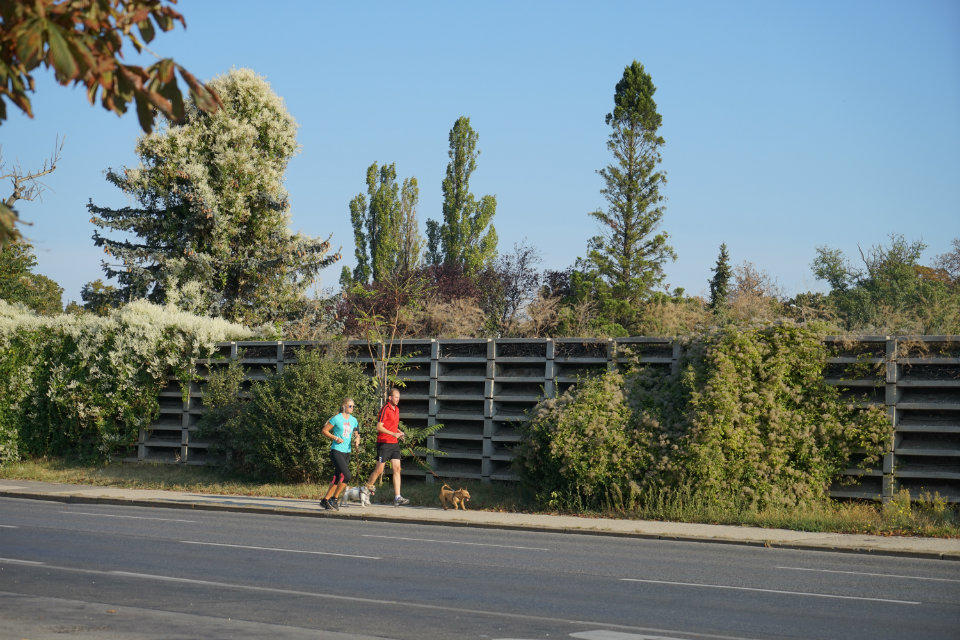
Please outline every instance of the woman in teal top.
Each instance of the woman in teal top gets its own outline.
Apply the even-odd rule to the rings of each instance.
[[[339,500],[351,478],[349,466],[352,444],[356,443],[359,447],[358,421],[352,415],[355,405],[353,398],[344,398],[341,408],[341,412],[329,419],[325,424],[322,430],[322,434],[332,441],[330,453],[335,472],[333,480],[325,496],[321,501],[321,505],[326,509],[339,510]]]

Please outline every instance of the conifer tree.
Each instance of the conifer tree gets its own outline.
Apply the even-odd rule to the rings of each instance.
[[[93,240],[113,261],[102,263],[107,278],[117,278],[122,300],[146,297],[156,302],[166,301],[169,290],[190,285],[205,293],[204,312],[236,321],[258,323],[278,319],[294,311],[320,269],[340,258],[330,252],[330,242],[289,231],[289,197],[283,186],[284,171],[297,150],[296,133],[297,124],[265,79],[248,69],[239,69],[214,79],[209,86],[219,94],[224,106],[214,114],[203,113],[193,101],[186,105],[184,123],[139,138],[136,149],[140,166],[107,171],[107,179],[140,205],[115,209],[88,204],[96,229]],[[112,238],[101,234],[101,229],[121,234]]]
[[[613,155],[615,161],[598,171],[605,183],[601,192],[608,204],[605,211],[598,210],[589,214],[601,224],[601,233],[590,239],[585,264],[598,280],[598,285],[607,288],[606,297],[634,308],[664,281],[663,265],[669,260],[675,259],[675,253],[667,243],[667,232],[658,231],[664,212],[660,188],[667,178],[659,169],[663,139],[658,132],[662,120],[653,98],[656,89],[650,76],[639,62],[635,61],[625,69],[615,89],[613,111],[606,116],[606,123],[612,128],[606,145]]]
[[[443,222],[428,221],[428,261],[432,264],[443,264],[462,269],[465,273],[473,274],[490,265],[496,257],[497,235],[492,221],[496,211],[496,198],[488,194],[478,200],[469,190],[470,177],[476,168],[478,134],[472,128],[468,117],[462,116],[456,120],[449,134],[449,161],[442,185],[443,197]]]
[[[722,308],[726,302],[729,292],[729,284],[732,274],[727,245],[723,242],[720,246],[720,251],[715,265],[712,270],[714,274],[710,282],[710,300],[709,305],[711,309],[715,309]]]

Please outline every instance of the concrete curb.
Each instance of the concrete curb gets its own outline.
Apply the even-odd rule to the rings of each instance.
[[[425,525],[588,535],[641,539],[722,544],[757,547],[918,558],[954,561],[960,561],[960,552],[919,551],[875,548],[860,546],[844,546],[827,543],[821,544],[772,540],[737,540],[713,537],[706,535],[684,535],[618,531],[504,523],[439,520],[435,518],[410,516],[399,517],[365,512],[350,513],[304,510],[286,507],[268,507],[154,499],[52,494],[0,488],[0,497],[39,500],[79,504],[98,504],[170,508],[188,510],[229,512],[339,519]]]

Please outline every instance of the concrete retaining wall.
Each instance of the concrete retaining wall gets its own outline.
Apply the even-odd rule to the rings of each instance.
[[[541,398],[556,396],[575,383],[578,377],[616,367],[629,351],[639,356],[640,362],[669,371],[679,366],[680,344],[669,339],[636,337],[610,340],[585,338],[523,339],[405,340],[401,351],[408,357],[401,409],[402,420],[414,426],[445,425],[427,444],[447,455],[427,460],[439,477],[510,481],[517,480],[511,468],[513,448],[519,440],[517,426]],[[877,499],[889,497],[903,487],[915,495],[929,489],[960,503],[960,336],[863,336],[827,339],[832,354],[827,368],[827,381],[861,402],[885,406],[890,419],[890,437],[881,468],[863,470],[854,459],[844,474],[855,483],[834,485],[833,496]],[[203,411],[204,380],[211,370],[242,354],[248,380],[266,379],[296,361],[297,349],[323,347],[312,342],[231,342],[218,345],[217,358],[198,362],[198,382],[193,383],[185,403],[178,381],[173,381],[160,395],[160,416],[152,428],[141,430],[135,460],[207,464],[207,443],[194,441],[197,420]],[[373,366],[365,342],[350,342],[347,359]],[[424,476],[421,470],[405,470],[405,474]]]

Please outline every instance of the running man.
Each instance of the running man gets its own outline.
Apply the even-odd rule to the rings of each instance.
[[[401,457],[398,439],[402,439],[406,436],[399,428],[399,407],[400,391],[396,388],[392,388],[388,396],[388,402],[381,410],[377,425],[377,463],[375,469],[367,481],[367,489],[372,492],[376,482],[382,474],[387,460],[390,461],[395,498],[394,506],[408,505],[410,501],[401,495]]]
[[[355,404],[352,398],[343,398],[341,412],[328,420],[322,428],[322,434],[332,441],[330,454],[334,467],[334,477],[326,494],[319,504],[325,509],[339,510],[339,500],[351,478],[350,467],[350,457],[353,443],[359,446],[360,442],[359,433],[353,434],[359,426],[356,418],[351,415],[354,410]]]

